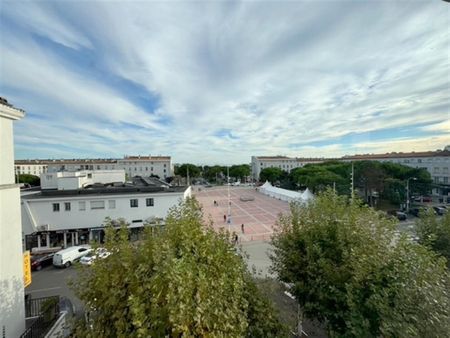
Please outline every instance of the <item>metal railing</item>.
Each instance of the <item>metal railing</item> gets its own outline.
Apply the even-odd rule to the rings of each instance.
[[[40,338],[44,336],[56,321],[59,315],[59,296],[50,296],[52,297],[47,297],[32,299],[27,299],[25,302],[25,308],[26,318],[32,318],[36,317],[32,323],[19,338]]]

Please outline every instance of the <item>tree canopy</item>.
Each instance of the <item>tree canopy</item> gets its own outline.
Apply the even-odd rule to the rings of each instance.
[[[278,181],[282,180],[284,176],[287,176],[287,172],[286,172],[279,168],[275,167],[268,167],[270,168],[265,168],[261,170],[260,175],[260,181],[265,182],[265,181],[269,181],[270,183],[274,184]]]
[[[187,174],[189,170],[189,177],[192,178],[199,177],[201,172],[200,168],[197,166],[193,164],[186,163],[179,166],[175,166],[175,175],[179,175],[183,177],[187,177]]]
[[[88,337],[271,337],[284,337],[286,333],[269,301],[263,297],[256,287],[241,256],[237,254],[234,246],[229,241],[227,232],[217,233],[209,226],[203,223],[201,210],[195,199],[189,199],[170,211],[164,227],[147,228],[144,240],[138,245],[131,244],[128,240],[128,231],[123,221],[119,231],[111,227],[111,220],[107,220],[106,240],[105,247],[113,254],[103,260],[95,261],[89,269],[84,269],[74,286],[77,294],[92,312],[90,324],[77,327],[77,336]]]
[[[274,251],[272,258],[274,270],[282,281],[293,284],[292,290],[306,315],[311,318],[316,318],[326,325],[331,337],[448,337],[450,330],[450,300],[448,290],[450,283],[444,259],[438,257],[430,250],[395,231],[395,221],[372,209],[356,202],[350,203],[346,196],[339,196],[330,190],[319,194],[314,201],[304,207],[295,204],[291,205],[291,214],[280,218],[278,230],[273,239]]]
[[[34,175],[28,174],[20,174],[19,173],[18,178],[19,183],[26,183],[31,185],[32,186],[39,186],[40,184],[40,177]]]
[[[229,173],[230,177],[232,177],[236,179],[245,180],[246,177],[250,176],[251,171],[250,170],[250,166],[246,164],[241,164],[243,165],[232,165],[229,169]]]
[[[420,243],[428,247],[440,255],[446,258],[448,267],[450,268],[450,212],[446,212],[442,217],[437,217],[433,209],[427,209],[429,210],[423,209],[420,213],[420,218],[416,225],[416,232]]]

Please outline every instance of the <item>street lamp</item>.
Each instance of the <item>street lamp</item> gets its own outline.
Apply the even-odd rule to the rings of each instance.
[[[415,177],[411,177],[407,179],[407,188],[406,186],[407,191],[405,192],[407,192],[406,197],[407,198],[406,203],[406,211],[408,214],[409,210],[410,199],[409,196],[409,182],[412,178],[412,180],[417,180],[417,178]]]

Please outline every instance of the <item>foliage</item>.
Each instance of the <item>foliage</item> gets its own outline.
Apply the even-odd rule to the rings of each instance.
[[[120,230],[113,229],[109,219],[105,247],[113,254],[103,260],[96,261],[89,269],[84,269],[74,286],[77,294],[92,311],[90,325],[79,325],[77,336],[84,337],[198,337],[202,336],[217,337],[276,337],[283,336],[283,329],[269,303],[258,293],[241,256],[237,255],[233,247],[229,242],[227,233],[217,233],[210,227],[203,223],[201,210],[196,199],[189,199],[170,210],[164,228],[156,227],[146,229],[145,239],[138,246],[128,242],[128,231],[123,220],[119,222],[121,226]]]
[[[371,197],[375,191],[383,198],[395,204],[403,203],[406,199],[406,180],[411,177],[417,177],[416,181],[410,183],[410,195],[424,195],[428,194],[432,186],[432,182],[431,177],[427,170],[422,168],[413,168],[399,164],[388,162],[366,161],[356,161],[354,164],[354,187],[360,191],[364,197],[365,202],[372,204]],[[308,164],[303,167],[294,169],[290,172],[289,177],[291,182],[299,187],[307,187],[315,193],[322,191],[330,187],[335,187],[338,194],[343,195],[350,195],[351,162],[328,161],[323,163],[313,164]]]
[[[39,186],[40,184],[40,178],[37,176],[29,174],[19,174],[18,177],[18,182],[21,183],[26,183],[31,185],[32,186]]]
[[[395,232],[395,222],[372,209],[356,202],[349,203],[347,197],[337,195],[328,189],[305,207],[293,204],[291,208],[291,214],[280,218],[279,229],[273,238],[274,252],[272,256],[273,268],[282,281],[294,284],[293,291],[306,315],[311,318],[316,318],[327,326],[330,336],[337,337],[446,337],[450,331],[450,301],[448,292],[449,280],[444,261],[422,246]]]
[[[268,167],[270,168],[265,168],[261,170],[260,175],[260,181],[263,182],[268,181],[273,184],[277,183],[276,182],[281,180],[286,173],[282,169],[275,167]]]
[[[437,253],[447,259],[447,265],[450,269],[450,212],[448,212],[442,217],[437,217],[433,209],[431,209],[421,211],[419,220],[416,225],[416,232],[420,243],[430,248]]]
[[[251,171],[250,170],[250,166],[246,164],[241,164],[243,165],[232,165],[229,169],[229,173],[230,177],[233,177],[242,181],[244,181],[246,177],[250,176]]]
[[[216,182],[220,179],[224,179],[226,174],[226,167],[222,166],[214,165],[216,166],[204,166],[202,169],[202,175],[207,181],[212,182]]]
[[[175,166],[175,175],[179,175],[183,177],[187,177],[187,174],[189,170],[189,177],[192,178],[199,177],[200,175],[200,168],[193,164],[186,163],[179,166]]]

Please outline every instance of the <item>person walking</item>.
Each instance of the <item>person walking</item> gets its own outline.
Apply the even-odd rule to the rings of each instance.
[[[223,219],[224,217],[224,222],[226,222],[227,216],[226,218],[226,214],[224,214]]]
[[[245,232],[245,228],[243,223],[241,225],[241,229],[243,235]]]

